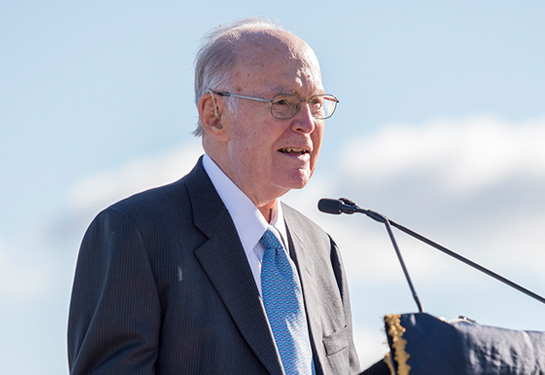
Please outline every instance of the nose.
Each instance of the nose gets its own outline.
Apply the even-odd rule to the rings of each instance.
[[[292,126],[295,131],[305,133],[312,133],[317,125],[317,121],[314,117],[311,112],[310,105],[307,101],[301,101],[301,103],[298,111],[292,120]]]

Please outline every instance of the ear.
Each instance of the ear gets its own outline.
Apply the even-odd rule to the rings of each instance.
[[[207,90],[201,97],[198,102],[198,106],[199,118],[204,131],[208,135],[219,141],[223,142],[228,140],[227,132],[221,121],[223,103],[211,90]]]

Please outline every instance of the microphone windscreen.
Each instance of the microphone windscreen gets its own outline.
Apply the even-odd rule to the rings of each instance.
[[[324,198],[325,199],[320,199],[318,203],[318,209],[323,212],[331,214],[341,214],[341,210],[340,208],[343,203],[342,201],[336,199],[332,199]]]

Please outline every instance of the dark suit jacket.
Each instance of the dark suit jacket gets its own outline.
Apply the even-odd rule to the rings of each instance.
[[[281,362],[266,317],[265,310],[232,219],[205,172],[201,160],[190,173],[175,183],[138,194],[115,204],[99,214],[88,229],[81,245],[73,287],[68,326],[68,351],[71,374],[113,374],[117,375],[162,374],[282,374]],[[359,365],[352,338],[352,326],[346,278],[337,247],[328,235],[308,219],[285,204],[283,208],[291,248],[301,279],[317,373],[336,375],[358,373]]]

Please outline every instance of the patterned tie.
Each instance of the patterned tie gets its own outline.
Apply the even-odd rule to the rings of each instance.
[[[261,277],[263,300],[269,321],[286,375],[308,375],[315,374],[315,371],[311,349],[301,287],[296,268],[287,255],[281,243],[272,231],[268,229],[259,241],[265,248],[262,264]]]

